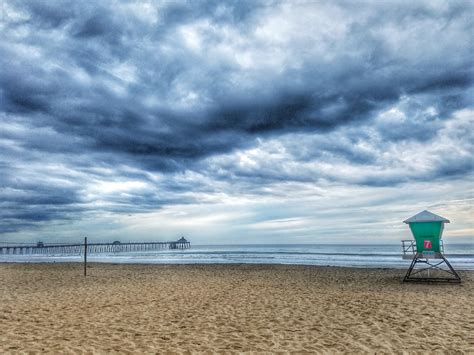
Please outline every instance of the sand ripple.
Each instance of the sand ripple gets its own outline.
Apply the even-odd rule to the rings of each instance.
[[[473,272],[461,273],[465,282],[460,285],[425,285],[400,283],[404,270],[358,269],[292,266],[226,265],[201,266],[125,265],[92,264],[87,279],[81,276],[81,266],[77,264],[0,264],[0,352],[99,353],[215,352],[222,353],[245,352],[292,352],[315,353],[338,352],[424,352],[428,351],[474,353]]]

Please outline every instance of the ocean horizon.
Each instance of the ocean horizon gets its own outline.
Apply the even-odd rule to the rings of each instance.
[[[156,250],[152,251],[93,253],[88,255],[89,262],[129,264],[274,264],[352,267],[383,268],[395,268],[406,269],[410,264],[410,260],[402,259],[402,249],[400,244],[245,244],[239,245],[234,244],[230,245],[193,245],[187,250]],[[454,267],[460,270],[474,270],[474,243],[451,243],[445,246],[445,256]],[[82,255],[46,254],[48,255],[0,255],[0,262],[46,262],[82,262]]]

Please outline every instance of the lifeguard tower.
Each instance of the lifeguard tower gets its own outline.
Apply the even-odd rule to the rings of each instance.
[[[451,223],[448,219],[425,210],[404,221],[410,228],[415,240],[402,240],[403,254],[403,259],[413,259],[403,281],[429,281],[452,282],[460,282],[461,280],[459,276],[445,257],[444,254],[444,247],[442,239],[442,235],[445,223]],[[422,268],[416,268],[416,264],[422,264]]]

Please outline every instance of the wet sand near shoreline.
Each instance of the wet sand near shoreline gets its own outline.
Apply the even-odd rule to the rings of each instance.
[[[111,352],[132,353],[183,352],[274,352],[279,351],[312,352],[361,352],[428,351],[474,353],[474,272],[460,272],[463,281],[461,285],[409,284],[401,282],[405,271],[397,269],[371,269],[275,265],[164,265],[90,264],[87,278],[82,277],[82,264],[13,264],[0,264],[0,352],[99,353]]]

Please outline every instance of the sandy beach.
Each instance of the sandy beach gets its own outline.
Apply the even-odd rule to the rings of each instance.
[[[88,278],[83,278],[81,264],[0,264],[0,352],[98,353],[215,352],[221,353],[250,351],[265,352],[287,351],[319,353],[334,352],[407,352],[428,351],[474,353],[474,272],[461,272],[462,285],[406,284],[401,282],[405,270],[385,269],[365,269],[272,265],[132,265],[90,264]]]

